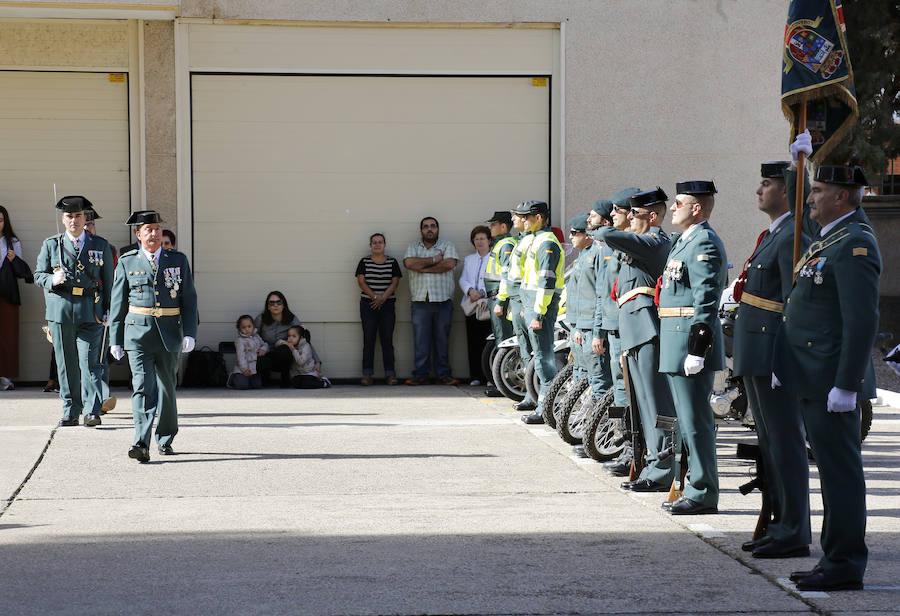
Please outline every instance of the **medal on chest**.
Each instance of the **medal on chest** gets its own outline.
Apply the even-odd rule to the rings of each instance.
[[[682,280],[684,269],[684,261],[672,259],[668,262],[664,270],[663,276],[664,280],[664,287],[669,288],[672,281],[678,282]]]
[[[827,257],[817,257],[807,262],[801,269],[798,276],[805,278],[811,278],[814,284],[819,285],[824,283],[823,269],[826,263]]]
[[[103,259],[103,251],[95,250],[88,250],[88,259],[90,264],[100,266],[102,267],[104,262]]]
[[[164,268],[164,277],[165,285],[170,291],[169,293],[171,298],[174,299],[177,297],[177,293],[180,288],[180,284],[182,279],[180,267]]]

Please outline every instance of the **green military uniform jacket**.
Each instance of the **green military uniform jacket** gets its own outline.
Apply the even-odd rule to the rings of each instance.
[[[841,221],[824,237],[815,237],[798,264],[798,275],[785,307],[782,326],[776,338],[774,372],[787,389],[799,397],[814,400],[826,400],[831,387],[858,392],[860,398],[871,398],[875,396],[874,374],[871,357],[878,321],[878,288],[882,262],[876,238],[862,209],[858,208],[853,214]]]
[[[743,288],[743,295],[735,318],[733,359],[735,376],[770,376],[772,370],[774,341],[782,323],[782,313],[786,299],[790,293],[793,285],[793,252],[795,216],[789,213],[772,232],[768,229],[746,264],[746,281]],[[801,244],[804,251],[809,244],[809,238],[803,234]]]
[[[650,341],[659,335],[659,318],[655,307],[653,293],[657,279],[663,270],[669,250],[670,239],[660,227],[653,227],[647,232],[643,234],[617,230],[613,227],[601,227],[595,231],[595,237],[607,243],[609,247],[619,252],[619,270],[616,286],[616,295],[620,302],[630,294],[634,293],[633,297],[623,302],[619,307],[620,338],[623,350],[628,350]]]
[[[680,235],[674,239],[663,274],[659,298],[660,315],[667,308],[693,308],[693,316],[660,317],[660,373],[684,374],[683,367],[688,351],[689,332],[695,323],[704,323],[712,332],[712,346],[705,357],[703,372],[723,370],[725,365],[723,337],[718,317],[718,310],[722,292],[727,283],[727,259],[723,243],[706,221],[698,224],[684,241],[679,241]]]
[[[595,305],[593,335],[596,339],[602,337],[602,331],[618,331],[619,325],[618,306],[611,296],[613,285],[619,274],[620,266],[620,259],[617,251],[604,244],[598,245],[597,272],[596,276],[597,280],[596,287],[597,295]]]
[[[85,232],[83,245],[77,257],[72,242],[65,233],[47,238],[41,245],[34,274],[35,283],[43,288],[46,307],[45,320],[62,323],[100,323],[110,307],[110,296],[113,279],[114,258],[112,248],[104,238]],[[66,278],[62,284],[53,287],[52,281],[54,270],[60,265],[67,270]]]
[[[110,317],[111,323],[110,337],[113,344],[131,350],[180,352],[184,336],[196,337],[198,322],[197,298],[187,257],[178,251],[163,249],[160,254],[158,268],[155,276],[150,262],[140,248],[121,254],[116,269],[112,293]],[[129,307],[170,309],[179,308],[180,314],[171,316],[159,316],[129,312]]]
[[[568,323],[581,330],[593,330],[597,293],[596,289],[598,273],[598,262],[602,262],[600,255],[599,246],[595,241],[580,251],[566,285],[567,302],[566,307],[566,318]]]

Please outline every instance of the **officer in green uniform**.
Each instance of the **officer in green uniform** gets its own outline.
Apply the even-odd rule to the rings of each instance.
[[[499,304],[497,297],[503,277],[507,274],[512,252],[518,242],[510,234],[512,227],[512,217],[510,211],[496,211],[488,221],[493,243],[487,262],[483,279],[488,300],[491,310],[491,324],[497,345],[513,335],[512,322],[506,318],[506,313],[494,314],[494,308]]]
[[[109,356],[107,352],[107,347],[111,344],[107,336],[102,341],[103,345],[101,349],[100,357],[101,363],[101,389],[100,394],[103,401],[101,409],[101,414],[105,414],[114,409],[117,403],[117,397],[110,397],[109,376]],[[85,210],[85,231],[92,235],[97,235],[96,225],[96,221],[102,219],[93,206],[88,206]],[[117,260],[117,251],[114,245],[110,245],[113,257],[113,265]],[[83,399],[89,397],[83,391]]]
[[[627,231],[630,227],[629,213],[630,209],[630,197],[641,191],[635,187],[631,187],[622,190],[613,195],[610,200],[600,200],[595,203],[589,222],[591,230],[598,248],[597,296],[594,319],[592,347],[595,353],[603,355],[608,362],[614,393],[613,404],[618,407],[624,407],[628,405],[623,372],[621,363],[622,353],[619,330],[619,310],[616,302],[611,296],[613,285],[619,273],[620,266],[619,253],[598,239],[594,231],[602,226],[611,226],[621,231]],[[604,468],[615,476],[627,476],[634,458],[630,442],[623,450],[619,457],[604,464]]]
[[[104,320],[110,306],[110,291],[113,279],[113,253],[106,239],[85,232],[86,217],[83,211],[92,205],[84,196],[65,196],[57,202],[56,208],[61,211],[61,220],[67,231],[44,240],[39,253],[34,274],[35,283],[44,289],[47,319],[57,363],[60,397],[63,401],[63,415],[59,426],[74,426],[79,424],[79,415],[84,415],[84,425],[89,427],[101,424],[102,395],[100,354],[104,329]]]
[[[859,400],[876,395],[871,354],[878,321],[878,289],[882,264],[877,240],[860,207],[864,188],[868,183],[860,168],[818,166],[807,202],[811,217],[822,228],[793,270],[798,275],[785,307],[782,326],[776,337],[772,386],[782,386],[796,397],[819,472],[825,511],[821,539],[823,554],[814,570],[794,572],[791,576],[799,590],[861,589],[867,562],[865,482],[861,457]]]
[[[715,444],[714,416],[709,402],[715,371],[724,369],[724,345],[717,312],[722,292],[727,283],[727,261],[724,246],[707,221],[714,206],[715,184],[707,181],[689,181],[676,184],[676,198],[671,208],[673,225],[682,231],[673,242],[661,281],[659,292],[659,313],[661,325],[659,371],[666,374],[675,404],[681,438],[687,453],[689,482],[680,498],[671,505],[671,514],[717,513],[719,490]]]
[[[632,381],[646,448],[646,465],[636,480],[623,482],[622,488],[640,492],[668,492],[674,476],[673,455],[660,460],[660,453],[670,445],[668,434],[657,427],[657,416],[674,416],[672,400],[664,378],[657,370],[659,358],[659,321],[654,302],[656,280],[662,272],[670,242],[668,237],[660,227],[664,215],[666,195],[661,188],[637,193],[629,198],[630,208],[629,215],[630,231],[621,231],[613,227],[600,227],[595,233],[595,237],[605,242],[610,248],[619,251],[620,269],[611,294],[617,302],[621,348],[627,357],[629,375]]]
[[[172,442],[178,430],[175,390],[177,377],[179,353],[193,350],[198,323],[197,297],[187,256],[177,251],[161,248],[162,231],[160,224],[162,220],[155,210],[134,212],[125,223],[134,227],[140,248],[121,253],[115,272],[111,305],[111,338],[114,344],[111,350],[113,357],[120,360],[127,351],[132,377],[133,394],[132,401],[135,435],[129,456],[143,463],[149,461],[149,446],[155,415],[159,414],[156,436],[159,454],[173,455]]]
[[[571,243],[579,252],[566,285],[567,302],[566,307],[566,319],[571,327],[571,346],[574,362],[572,379],[576,382],[584,378],[589,379],[593,399],[597,400],[602,397],[612,384],[608,359],[605,353],[605,346],[599,354],[592,345],[597,297],[597,276],[604,274],[603,261],[600,255],[600,247],[587,232],[589,213],[582,213],[569,220]]]
[[[497,297],[497,304],[494,308],[494,315],[501,316],[506,312],[506,317],[512,324],[513,332],[517,339],[523,364],[531,357],[532,349],[527,324],[524,320],[520,288],[523,274],[522,261],[525,252],[534,238],[534,234],[525,230],[525,216],[518,211],[525,211],[524,207],[525,203],[521,203],[511,212],[511,216],[514,229],[521,233],[511,254],[506,275],[502,277]],[[537,402],[527,395],[521,402],[514,405],[515,409],[521,411],[533,411],[537,406]]]
[[[549,205],[542,201],[527,201],[516,211],[525,217],[525,229],[535,234],[522,259],[523,276],[520,291],[525,321],[528,325],[528,333],[534,355],[535,368],[540,384],[538,405],[532,414],[522,418],[526,424],[543,424],[542,405],[546,391],[557,372],[553,346],[554,332],[561,294],[565,284],[564,275],[564,254],[561,245],[549,225]]]
[[[762,163],[760,184],[757,190],[758,208],[770,217],[770,225],[760,235],[756,246],[734,287],[734,300],[740,303],[734,326],[733,375],[742,377],[755,421],[758,441],[768,484],[768,493],[774,514],[765,536],[743,543],[742,548],[758,558],[780,558],[809,555],[811,537],[808,487],[809,481],[803,422],[798,405],[782,388],[771,389],[774,339],[782,323],[783,307],[793,285],[794,218],[787,195],[783,172],[791,165],[786,161]],[[810,241],[805,235],[801,241],[804,251]]]

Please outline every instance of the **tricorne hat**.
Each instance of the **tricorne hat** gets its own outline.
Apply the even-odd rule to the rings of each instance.
[[[657,188],[649,191],[639,192],[631,196],[629,200],[629,207],[648,207],[660,203],[664,204],[668,199],[668,197],[661,187],[657,186]]]
[[[85,197],[75,195],[77,196],[63,196],[55,205],[56,209],[66,213],[75,213],[82,212],[92,207],[91,202]]]
[[[815,169],[814,181],[845,186],[856,187],[861,187],[870,186],[861,167],[855,166],[851,167],[845,166],[820,166]]]
[[[695,180],[676,183],[676,194],[684,194],[696,196],[717,194],[717,190],[713,181]]]
[[[145,224],[158,224],[164,222],[159,213],[154,210],[142,210],[133,212],[125,222],[126,225],[137,226]]]

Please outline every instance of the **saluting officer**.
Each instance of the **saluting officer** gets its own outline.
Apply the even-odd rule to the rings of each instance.
[[[696,514],[717,512],[719,489],[715,443],[714,416],[709,402],[715,371],[724,369],[724,346],[718,312],[720,298],[727,281],[727,260],[723,243],[708,223],[714,204],[715,184],[709,181],[689,181],[676,184],[676,196],[672,208],[672,223],[682,233],[674,240],[661,281],[659,293],[659,313],[661,325],[659,370],[666,374],[674,400],[682,442],[687,451],[689,484],[669,509],[672,514]]]
[[[523,257],[535,236],[532,232],[525,230],[525,216],[518,213],[518,208],[525,204],[519,204],[511,213],[513,228],[521,233],[511,253],[507,271],[502,278],[497,297],[497,303],[492,311],[494,315],[501,316],[506,312],[506,317],[512,324],[513,331],[517,339],[523,364],[527,363],[532,354],[532,346],[524,316],[521,295],[521,285],[523,274]],[[527,393],[525,398],[519,403],[513,405],[517,411],[533,411],[537,406],[537,401],[532,399]]]
[[[798,277],[789,296],[775,344],[773,387],[782,386],[796,397],[819,472],[825,511],[821,539],[824,554],[814,569],[790,574],[800,590],[824,590],[861,589],[867,562],[865,483],[861,456],[859,399],[875,397],[875,385],[871,356],[878,320],[878,291],[882,262],[876,238],[861,208],[864,187],[868,184],[861,168],[820,166],[816,170],[807,202],[812,220],[822,227],[794,269]]]
[[[641,492],[668,492],[673,478],[673,455],[659,460],[660,453],[668,447],[668,434],[657,427],[657,416],[674,416],[672,399],[664,377],[657,370],[659,363],[659,319],[654,302],[656,282],[663,269],[670,244],[669,238],[660,227],[665,212],[667,196],[661,188],[649,191],[639,192],[629,198],[629,213],[630,231],[621,231],[613,227],[599,227],[594,236],[619,252],[620,269],[611,294],[617,301],[621,350],[626,353],[630,378],[633,385],[646,448],[646,465],[636,480],[622,482],[621,488]]]
[[[520,205],[516,212],[525,217],[525,228],[535,234],[522,260],[523,277],[520,289],[525,321],[528,325],[528,333],[534,355],[535,368],[540,384],[538,404],[533,413],[522,418],[526,424],[543,424],[542,406],[547,388],[557,373],[553,344],[554,332],[561,294],[565,284],[564,275],[564,256],[561,244],[550,228],[549,205],[542,201],[528,201]]]
[[[60,397],[63,401],[63,415],[59,426],[74,426],[79,424],[79,415],[84,415],[84,425],[90,427],[100,425],[103,402],[100,357],[105,319],[110,307],[110,291],[113,279],[113,253],[106,239],[85,232],[86,217],[84,211],[92,205],[84,196],[65,196],[57,202],[56,209],[61,211],[61,219],[66,231],[46,239],[41,246],[34,273],[35,283],[44,289],[46,312],[57,364]]]
[[[179,353],[193,350],[198,323],[197,298],[187,257],[178,251],[163,249],[161,245],[162,233],[160,215],[152,209],[133,213],[125,223],[132,226],[141,247],[121,253],[115,272],[111,308],[111,337],[114,344],[110,353],[119,360],[127,353],[132,375],[133,396],[132,402],[135,430],[134,442],[127,455],[143,463],[149,461],[149,447],[155,415],[159,414],[156,436],[159,453],[166,456],[174,453],[171,444],[178,430],[175,389],[176,385]]]
[[[784,174],[790,161],[762,163],[760,184],[757,190],[758,208],[770,218],[770,225],[760,234],[756,246],[734,288],[734,300],[740,303],[734,326],[734,375],[742,377],[755,420],[757,436],[768,483],[768,492],[774,514],[765,536],[744,543],[741,548],[758,558],[782,558],[808,555],[811,538],[808,487],[808,465],[802,417],[798,406],[783,388],[771,389],[774,341],[781,324],[784,305],[793,285],[794,218],[787,195]],[[804,250],[810,241],[804,234],[801,242]]]
[[[491,323],[496,345],[513,335],[512,323],[502,311],[499,315],[494,312],[495,307],[499,304],[497,297],[503,277],[507,274],[513,249],[516,245],[516,239],[509,234],[512,229],[512,217],[509,211],[495,211],[493,216],[487,221],[492,237],[493,245],[488,257],[484,275],[484,281],[486,294],[491,310]]]
[[[592,209],[589,221],[591,232],[598,247],[597,297],[594,319],[592,348],[595,353],[603,356],[600,361],[607,360],[614,390],[614,406],[624,407],[628,404],[621,361],[622,355],[622,348],[619,331],[619,310],[616,302],[611,296],[613,285],[618,277],[620,266],[619,253],[597,238],[595,231],[603,226],[611,226],[621,231],[626,231],[631,227],[628,216],[630,209],[629,198],[641,191],[637,188],[631,187],[622,190],[613,195],[610,200],[598,200]],[[619,457],[604,464],[604,469],[616,476],[627,476],[634,458],[630,442],[623,450]]]

